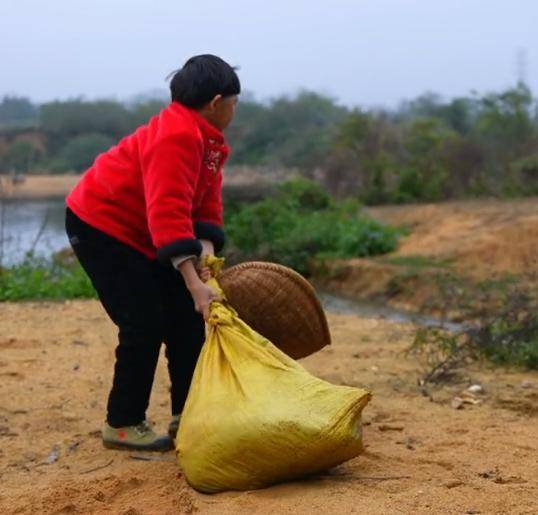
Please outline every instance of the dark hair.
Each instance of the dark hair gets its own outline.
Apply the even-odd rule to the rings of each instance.
[[[209,54],[190,57],[181,69],[175,72],[170,82],[170,88],[172,101],[176,101],[188,107],[196,109],[200,108],[219,94],[225,96],[238,95],[240,91],[240,82],[234,68],[219,57]]]

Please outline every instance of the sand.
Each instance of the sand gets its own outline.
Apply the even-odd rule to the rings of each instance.
[[[20,182],[13,182],[9,176],[0,174],[0,199],[5,198],[13,200],[37,200],[62,199],[66,197],[79,180],[82,174],[50,174],[28,175]],[[257,201],[259,196],[271,191],[270,186],[292,176],[290,171],[285,169],[267,170],[256,168],[238,166],[228,168],[224,174],[225,195],[229,196],[238,195],[236,190],[240,190],[240,199],[248,199],[251,195]]]
[[[446,202],[434,204],[374,207],[366,210],[369,215],[383,222],[408,228],[409,233],[400,239],[397,249],[389,254],[371,257],[333,260],[326,263],[324,274],[316,278],[317,285],[324,289],[354,298],[381,301],[394,307],[411,311],[423,311],[439,316],[437,304],[442,289],[443,277],[451,276],[461,281],[479,298],[480,284],[491,280],[498,281],[513,280],[525,289],[535,291],[538,286],[538,197],[513,200],[475,200]]]
[[[334,344],[302,362],[312,373],[335,383],[362,386],[372,389],[375,397],[364,412],[364,440],[367,448],[362,455],[324,475],[252,492],[231,492],[209,496],[197,493],[186,484],[172,452],[154,455],[106,450],[102,447],[99,436],[112,369],[116,330],[96,301],[0,304],[0,514],[68,513],[149,514],[205,513],[224,514],[263,513],[288,514],[377,514],[438,513],[529,514],[537,512],[538,480],[538,373],[525,373],[475,366],[465,371],[459,382],[423,392],[417,385],[420,370],[417,361],[402,354],[413,338],[413,326],[347,315],[328,314]],[[161,431],[168,423],[168,388],[164,362],[160,361],[149,414]],[[471,383],[480,383],[484,389],[480,403],[457,410],[451,407],[452,398]],[[133,456],[153,456],[154,461],[135,460]]]
[[[538,272],[538,197],[512,200],[478,200],[446,202],[435,204],[400,206],[387,206],[368,209],[368,213],[380,220],[393,224],[407,226],[410,230],[410,234],[402,239],[394,256],[425,256],[440,260],[447,260],[454,264],[456,271],[484,279],[493,275],[512,274],[522,274],[533,270]]]

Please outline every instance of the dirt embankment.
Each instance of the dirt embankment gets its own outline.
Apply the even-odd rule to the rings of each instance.
[[[61,175],[38,175],[26,176],[22,179],[14,180],[9,177],[0,177],[0,198],[6,198],[16,200],[39,200],[56,199],[64,198],[71,190],[79,179],[78,175],[65,174]]]
[[[414,309],[423,308],[428,300],[439,296],[439,290],[448,277],[459,278],[465,287],[493,280],[514,280],[532,286],[538,284],[538,197],[508,201],[490,200],[459,201],[436,204],[380,207],[367,209],[368,214],[383,222],[408,228],[408,235],[402,238],[396,251],[389,255],[368,259],[337,260],[328,264],[320,283],[327,289],[358,298],[379,298],[399,307]]]
[[[172,453],[150,456],[154,461],[140,461],[141,454],[106,450],[100,444],[99,431],[111,378],[116,331],[96,300],[79,302],[0,304],[0,512],[4,514],[64,513],[139,514],[213,513],[218,514],[268,513],[281,514],[344,513],[377,514],[417,513],[422,514],[535,514],[538,489],[538,374],[469,369],[459,383],[436,390],[422,391],[415,385],[420,367],[402,354],[413,338],[413,326],[347,315],[329,315],[334,345],[303,361],[306,367],[315,374],[332,382],[371,388],[375,397],[364,413],[366,453],[325,475],[251,492],[232,492],[209,496],[196,493],[186,483]],[[149,415],[163,431],[169,419],[166,368],[160,361]],[[451,407],[451,398],[472,383],[481,383],[485,393],[475,396],[482,402],[456,410]]]
[[[13,200],[37,200],[62,199],[70,192],[80,178],[80,174],[63,174],[51,175],[41,174],[39,175],[30,175],[14,179],[9,176],[0,177],[0,198],[7,198]],[[228,200],[251,201],[256,201],[273,192],[274,185],[293,176],[293,172],[289,170],[266,170],[247,167],[232,167],[224,172],[224,194]]]

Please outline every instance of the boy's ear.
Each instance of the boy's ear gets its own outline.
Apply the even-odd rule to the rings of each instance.
[[[224,97],[220,94],[218,94],[213,97],[213,98],[208,104],[209,109],[212,111],[216,109],[218,102]]]

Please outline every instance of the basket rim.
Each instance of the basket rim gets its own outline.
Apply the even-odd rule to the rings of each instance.
[[[324,339],[327,345],[331,344],[331,337],[327,319],[320,301],[313,286],[300,274],[289,267],[277,263],[261,261],[249,261],[234,265],[221,271],[220,276],[225,275],[231,271],[242,270],[250,270],[254,269],[261,270],[270,270],[279,274],[284,277],[290,279],[306,293],[314,301],[314,305],[318,318],[321,322],[322,328],[324,335]]]

